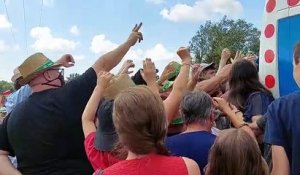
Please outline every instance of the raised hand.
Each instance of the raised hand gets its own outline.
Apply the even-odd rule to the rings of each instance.
[[[197,82],[198,82],[199,78],[200,75],[203,70],[203,67],[199,64],[196,64],[192,65],[192,76],[191,74],[192,81]]]
[[[72,55],[70,54],[67,54],[63,55],[59,60],[58,59],[56,63],[60,64],[66,68],[74,66],[75,62],[75,61]]]
[[[246,57],[243,58],[245,59],[252,62],[253,63],[258,59],[257,55],[253,54],[247,54]]]
[[[152,62],[150,58],[146,58],[143,62],[143,69],[141,73],[142,73],[143,78],[146,82],[148,84],[157,82],[156,81],[156,70],[154,62]]]
[[[225,99],[217,97],[214,97],[213,99],[213,103],[215,107],[216,108],[220,110],[225,113],[229,111],[227,110],[231,110],[231,108],[229,104]]]
[[[228,80],[231,72],[232,66],[232,64],[228,64],[224,66],[220,71],[218,75],[218,76],[222,77],[223,81],[224,82]]]
[[[241,51],[237,51],[234,59],[230,61],[233,63],[234,63],[242,59],[243,59],[244,56]]]
[[[184,47],[180,47],[177,51],[177,55],[181,58],[182,62],[183,62],[187,61],[189,65],[191,57],[190,52],[190,50],[188,48]]]
[[[224,48],[222,51],[221,56],[221,61],[225,62],[225,63],[229,60],[231,53],[229,49],[228,48]]]
[[[134,68],[135,67],[135,63],[134,65],[133,60],[126,60],[123,64],[121,68],[122,69],[120,69],[118,74],[130,74],[134,72],[129,70],[130,68]]]
[[[132,30],[132,31],[127,41],[131,46],[134,46],[138,40],[139,43],[140,42],[143,40],[143,36],[141,32],[139,32],[140,29],[142,25],[142,24],[141,22],[138,26],[137,23]]]
[[[113,74],[112,74],[108,72],[106,72],[102,71],[98,73],[97,78],[97,86],[101,88],[103,90],[105,90],[112,82],[113,78]]]

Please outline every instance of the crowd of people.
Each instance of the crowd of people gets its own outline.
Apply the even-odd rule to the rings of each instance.
[[[192,64],[192,58],[188,48],[182,46],[176,51],[182,63],[171,61],[158,77],[154,61],[147,57],[143,62],[143,66],[132,77],[130,69],[135,66],[132,60],[126,60],[117,75],[109,72],[120,63],[126,53],[138,42],[144,40],[140,30],[142,23],[134,27],[127,40],[117,48],[99,57],[95,63],[81,75],[65,84],[64,79],[63,68],[74,66],[74,59],[69,53],[54,62],[41,53],[33,54],[14,70],[13,81],[16,91],[7,98],[6,106],[7,114],[0,127],[0,175],[59,175],[68,174],[119,175],[123,174],[134,175],[201,175],[269,175],[300,175],[300,145],[298,136],[300,135],[300,120],[296,119],[300,112],[300,91],[291,94],[275,99],[270,91],[259,81],[257,59],[253,54],[244,55],[237,50],[233,60],[229,49],[223,49],[218,67],[213,63]],[[300,42],[295,46],[293,55],[294,79],[300,85]]]

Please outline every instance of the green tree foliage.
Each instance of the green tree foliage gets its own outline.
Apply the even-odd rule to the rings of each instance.
[[[0,81],[0,93],[1,95],[3,91],[8,90],[12,91],[13,92],[14,91],[14,87],[13,87],[12,83],[10,83],[6,81],[2,81],[4,80]]]
[[[194,53],[195,57],[195,62],[212,62],[219,63],[221,53],[223,48],[229,48],[232,52],[232,57],[234,57],[235,52],[239,50],[243,51],[245,54],[249,51],[253,52],[258,55],[259,51],[259,43],[260,31],[251,24],[242,19],[234,20],[228,19],[225,15],[220,22],[214,22],[208,21],[203,25],[201,25],[195,36],[191,39],[190,44],[190,50]]]

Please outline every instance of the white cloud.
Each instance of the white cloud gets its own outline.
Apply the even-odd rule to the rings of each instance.
[[[53,7],[54,5],[54,0],[43,0],[43,4],[48,7]]]
[[[154,46],[144,50],[140,49],[131,48],[128,52],[124,57],[122,62],[114,68],[111,72],[113,73],[117,73],[120,68],[125,60],[130,59],[134,62],[136,66],[133,70],[135,73],[138,69],[142,68],[142,61],[146,58],[150,58],[155,62],[156,68],[160,70],[161,73],[162,71],[167,64],[172,61],[176,61],[180,62],[180,58],[176,55],[176,51],[170,50],[167,48],[161,43],[158,43],[154,45]],[[100,55],[108,52],[118,47],[118,44],[115,43],[106,38],[106,36],[102,34],[103,35],[97,35],[93,37],[90,48],[91,51],[96,54],[100,54]]]
[[[72,33],[72,34],[77,36],[80,35],[80,32],[77,26],[75,25],[70,28],[70,33]]]
[[[195,22],[199,21],[212,20],[221,16],[226,15],[233,18],[237,18],[241,16],[243,9],[242,4],[237,0],[197,0],[193,6],[191,6],[184,4],[177,4],[169,9],[164,9],[159,13],[163,16],[162,17],[168,20],[175,22]]]
[[[82,60],[86,59],[86,56],[84,55],[73,55],[73,58],[76,60]]]
[[[110,51],[118,47],[118,44],[114,43],[107,39],[105,35],[101,34],[102,35],[97,35],[93,37],[91,44],[90,49],[93,53],[100,54],[102,54]]]
[[[175,52],[171,52],[166,49],[163,44],[159,43],[157,44],[153,47],[149,49],[146,50],[144,56],[144,58],[151,58],[151,59],[156,61],[165,60],[174,59],[176,56]]]
[[[5,15],[0,14],[0,29],[3,28],[8,28],[12,27],[12,25],[8,20]]]
[[[0,40],[0,53],[4,53],[12,51],[16,51],[20,49],[19,45],[9,45],[4,42],[6,41]]]
[[[36,28],[32,28],[30,34],[32,38],[36,39],[36,40],[32,46],[31,44],[31,47],[38,51],[64,51],[62,52],[74,50],[79,43],[74,41],[52,36],[51,30],[47,27],[34,27]]]
[[[147,0],[145,1],[151,3],[156,4],[161,4],[166,2],[166,0]]]

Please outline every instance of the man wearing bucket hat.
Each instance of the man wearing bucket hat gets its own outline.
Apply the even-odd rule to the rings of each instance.
[[[15,106],[23,101],[29,97],[32,93],[31,87],[27,84],[23,86],[21,86],[19,81],[22,79],[22,76],[18,68],[18,67],[14,69],[13,73],[14,73],[11,79],[14,85],[14,88],[16,91],[8,96],[5,103],[6,113],[7,114],[8,114],[12,111]],[[68,60],[69,55],[63,55],[57,62],[58,63],[62,63],[63,65],[67,65],[64,63],[69,61]],[[17,162],[16,157],[10,157],[10,159],[12,163],[16,168],[17,166]]]
[[[16,105],[29,97],[32,93],[31,87],[27,84],[23,86],[19,83],[22,79],[23,78],[20,72],[18,67],[14,69],[13,73],[14,73],[11,79],[14,85],[15,92],[9,96],[8,96],[7,100],[5,104],[7,114],[10,113],[15,106]],[[56,64],[66,66],[66,67],[73,66],[73,64],[68,63],[70,60],[70,56],[71,55],[67,54],[65,55],[64,55],[59,59],[56,62]]]
[[[135,26],[127,40],[116,49],[103,55],[83,74],[67,84],[63,86],[63,75],[60,68],[61,64],[56,64],[41,53],[34,54],[25,60],[19,67],[19,69],[23,77],[20,84],[28,84],[31,86],[33,93],[27,100],[16,106],[14,110],[9,114],[4,122],[0,127],[0,174],[28,174],[32,175],[55,174],[71,174],[75,175],[88,174],[92,174],[93,170],[86,157],[84,150],[84,137],[81,124],[81,116],[85,106],[97,82],[97,74],[101,71],[109,71],[117,65],[132,46],[138,41],[142,41],[142,35],[139,31],[141,24]],[[18,170],[12,166],[7,157],[8,154],[17,156],[18,162]]]

